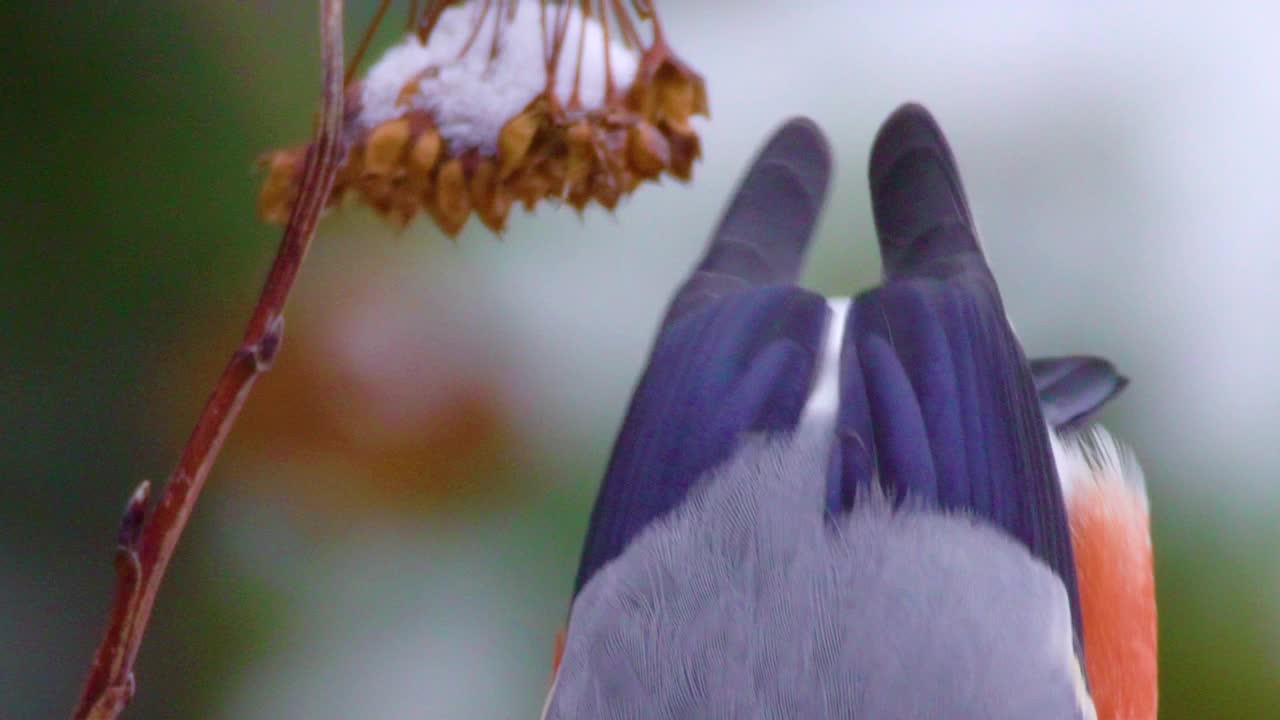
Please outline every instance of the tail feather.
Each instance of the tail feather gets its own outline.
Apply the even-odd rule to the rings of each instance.
[[[1118,373],[1114,365],[1104,358],[1083,355],[1032,359],[1030,365],[1046,420],[1054,429],[1059,431],[1077,429],[1086,425],[1100,409],[1128,386],[1128,378]]]

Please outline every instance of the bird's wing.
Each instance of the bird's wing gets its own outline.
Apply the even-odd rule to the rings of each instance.
[[[794,284],[801,271],[806,252],[826,198],[832,167],[831,151],[819,128],[810,120],[799,118],[788,121],[768,140],[741,181],[708,244],[706,252],[689,277],[676,292],[663,322],[664,329],[680,318],[721,298],[759,287]]]
[[[883,124],[872,151],[869,170],[872,203],[883,264],[883,285],[857,296],[847,317],[840,367],[840,402],[828,497],[839,502],[833,510],[850,507],[862,491],[876,481],[892,498],[907,498],[980,517],[1018,539],[1062,579],[1068,591],[1076,634],[1080,635],[1079,600],[1068,525],[1045,424],[1030,367],[1005,315],[996,282],[984,258],[953,156],[932,116],[919,105],[905,105]]]
[[[592,513],[575,586],[575,594],[600,567],[618,555],[641,529],[682,501],[694,480],[730,455],[745,431],[787,431],[795,427],[806,399],[827,315],[825,300],[794,285],[825,196],[831,169],[830,151],[818,128],[807,120],[793,120],[778,130],[753,163],[729,205],[699,265],[675,295],[629,406]]]

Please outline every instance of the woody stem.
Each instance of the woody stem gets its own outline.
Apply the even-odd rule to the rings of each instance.
[[[145,483],[132,495],[121,524],[116,558],[117,580],[106,632],[96,652],[79,705],[72,716],[77,720],[110,720],[117,717],[131,699],[134,690],[133,667],[164,574],[212,466],[257,377],[268,369],[283,340],[283,309],[311,242],[345,151],[342,141],[344,87],[343,70],[343,0],[321,0],[321,29],[323,48],[323,81],[321,109],[313,141],[307,153],[298,199],[294,206],[277,253],[239,348],[235,351],[214,388],[165,487],[163,496],[149,516],[145,511],[149,487]]]

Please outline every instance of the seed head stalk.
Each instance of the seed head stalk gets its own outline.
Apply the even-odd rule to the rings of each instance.
[[[123,711],[135,692],[133,668],[163,577],[211,468],[258,376],[269,368],[283,340],[283,309],[314,235],[320,213],[325,206],[345,150],[342,139],[344,91],[343,44],[343,0],[321,0],[321,26],[323,62],[322,102],[314,139],[306,156],[298,199],[290,215],[275,258],[240,345],[224,369],[203,410],[157,505],[148,513],[149,483],[142,483],[128,501],[120,529],[116,554],[116,585],[106,632],[96,653],[80,702],[73,715],[74,720],[113,720]]]

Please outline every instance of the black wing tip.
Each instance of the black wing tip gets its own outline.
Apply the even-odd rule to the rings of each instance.
[[[1097,414],[1128,387],[1130,379],[1119,372],[1112,362],[1102,357],[1083,355],[1071,355],[1056,357],[1034,358],[1029,363],[1047,422],[1060,432],[1080,429],[1090,423]]]
[[[773,132],[765,148],[761,153],[760,161],[781,150],[789,151],[791,159],[799,158],[807,162],[812,170],[818,170],[811,176],[822,181],[823,191],[830,177],[833,164],[831,144],[822,129],[813,119],[803,116],[797,116],[788,119]]]
[[[1104,379],[1120,389],[1127,387],[1130,378],[1120,373],[1113,362],[1101,356],[1075,354],[1069,355],[1031,358],[1029,364],[1035,377],[1037,386],[1052,384],[1072,376],[1080,377],[1087,376],[1094,379]]]
[[[718,297],[753,287],[794,284],[799,276],[826,199],[834,164],[830,144],[816,121],[797,116],[783,123],[770,135],[743,174],[707,244],[706,250],[690,278],[681,286],[669,308],[664,325]]]
[[[873,183],[886,174],[902,153],[906,143],[939,145],[946,149],[946,142],[940,127],[930,111],[918,102],[908,102],[901,105],[890,114],[881,125],[874,140],[869,167],[869,175]]]
[[[775,129],[748,169],[735,193],[735,197],[749,190],[753,182],[760,182],[765,174],[780,172],[790,181],[795,183],[810,202],[808,222],[810,234],[824,206],[834,166],[833,154],[830,142],[816,121],[804,116],[797,116],[789,119]],[[795,240],[802,252],[811,236],[807,234]],[[725,215],[732,213],[733,205]]]
[[[1119,375],[1114,363],[1106,358],[1100,356],[1081,354],[1062,355],[1032,358],[1029,362],[1032,367],[1050,376],[1060,377],[1074,371],[1085,370],[1091,370],[1103,372],[1110,375]]]
[[[821,141],[825,142],[825,137],[823,132],[817,122],[808,116],[798,115],[789,118],[782,123],[775,135],[789,128],[795,128],[811,134],[817,137]]]
[[[796,117],[785,122],[774,131],[745,171],[711,239],[700,270],[716,272],[726,269],[717,266],[717,248],[738,243],[754,246],[768,266],[762,276],[743,278],[756,282],[777,283],[794,281],[825,203],[833,167],[830,143],[816,122],[808,118]],[[732,275],[743,269],[729,263]]]
[[[906,103],[893,112],[882,125],[875,139],[868,166],[872,206],[887,276],[909,272],[932,257],[960,252],[980,252],[966,196],[954,156],[938,123],[925,107],[917,103]],[[940,228],[946,237],[932,237]]]

